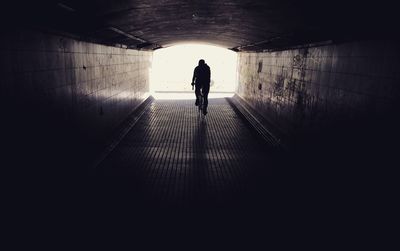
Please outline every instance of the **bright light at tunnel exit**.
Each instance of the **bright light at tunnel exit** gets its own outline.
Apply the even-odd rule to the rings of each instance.
[[[210,93],[209,98],[224,96],[231,96],[236,87],[237,77],[236,71],[237,63],[237,53],[227,49],[215,46],[199,44],[186,44],[184,45],[178,45],[154,51],[153,55],[152,66],[150,73],[150,92],[157,98],[169,98],[173,99],[178,98],[194,98],[191,84],[194,68],[198,65],[198,61],[203,58],[210,67],[211,71]]]

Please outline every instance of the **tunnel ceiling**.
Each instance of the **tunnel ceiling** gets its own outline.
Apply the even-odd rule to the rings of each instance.
[[[287,0],[246,1],[236,0],[227,1],[171,0],[117,0],[113,1],[105,0],[65,0],[61,1],[20,2],[12,4],[8,9],[3,7],[3,13],[12,14],[14,23],[28,24],[51,30],[66,32],[78,36],[83,39],[105,44],[121,44],[131,48],[154,49],[187,42],[206,42],[239,51],[255,51],[284,48],[292,46],[328,40],[345,40],[363,38],[380,38],[384,36],[396,36],[398,16],[389,2],[369,3],[365,1],[321,1],[309,0],[305,1]]]

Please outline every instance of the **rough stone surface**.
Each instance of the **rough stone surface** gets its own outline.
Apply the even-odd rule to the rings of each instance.
[[[240,50],[253,50],[271,49],[331,39],[353,39],[363,37],[375,38],[380,37],[396,37],[396,24],[399,20],[396,10],[395,2],[383,0],[379,2],[354,0],[350,1],[340,0],[327,3],[321,1],[309,0],[296,1],[290,0],[219,0],[213,1],[193,0],[189,1],[177,0],[121,0],[117,1],[95,0],[82,1],[72,0],[61,1],[18,1],[13,8],[7,8],[13,17],[7,19],[17,23],[34,24],[42,27],[71,33],[87,39],[94,39],[98,42],[112,44],[117,43],[138,48],[146,48],[150,49],[160,46],[167,46],[183,42],[203,42],[215,44],[228,48],[236,48]]]
[[[152,56],[151,52],[139,51],[111,47],[83,42],[63,37],[25,30],[8,33],[0,42],[1,88],[1,100],[6,108],[9,121],[25,123],[32,116],[32,121],[37,122],[39,127],[59,127],[56,135],[71,135],[92,144],[101,143],[113,129],[126,118],[129,113],[145,98],[149,89],[149,69]]]
[[[372,120],[384,117],[394,119],[393,108],[398,103],[399,93],[399,50],[396,44],[390,41],[361,42],[347,43],[300,49],[269,53],[239,53],[239,83],[237,92],[242,97],[253,107],[282,131],[293,136],[300,133],[307,132],[316,133],[324,128],[331,128],[335,125],[349,126],[356,121]]]

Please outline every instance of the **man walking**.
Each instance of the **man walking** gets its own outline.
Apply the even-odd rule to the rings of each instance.
[[[195,105],[198,106],[199,104],[199,99],[201,94],[203,95],[204,99],[204,103],[203,112],[205,116],[207,113],[208,99],[208,95],[210,88],[210,68],[205,62],[202,58],[199,62],[197,67],[195,67],[191,85],[195,85],[195,90],[196,100]]]

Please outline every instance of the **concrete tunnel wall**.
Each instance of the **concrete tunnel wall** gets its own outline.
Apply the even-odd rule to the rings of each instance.
[[[380,132],[370,131],[369,134],[380,134],[397,122],[396,109],[399,98],[400,62],[399,58],[400,52],[397,43],[393,41],[361,41],[327,45],[274,52],[254,53],[240,52],[238,60],[239,83],[237,93],[271,125],[279,132],[285,143],[292,146],[298,144],[302,146],[311,142],[310,134],[315,138],[330,135],[331,139],[340,135],[341,140],[350,141],[354,140],[352,133],[363,131],[365,138],[369,137],[367,129],[380,129]],[[348,136],[347,140],[344,135]]]
[[[53,149],[48,154],[53,154],[55,158],[77,152],[83,154],[106,139],[140,102],[145,99],[149,88],[148,70],[151,64],[152,52],[125,49],[84,42],[62,36],[30,30],[7,31],[0,42],[2,83],[1,88],[1,100],[6,120],[12,122],[2,124],[11,147],[16,147],[13,152],[17,153],[22,144],[25,148],[38,146],[35,141],[45,141],[49,149],[67,142],[62,149]],[[240,52],[238,60],[239,83],[237,93],[265,118],[282,136],[284,143],[304,145],[304,139],[310,140],[310,135],[327,135],[334,130],[342,128],[341,132],[353,132],[366,126],[365,122],[383,124],[379,129],[385,130],[386,122],[395,122],[399,96],[399,49],[394,41],[366,41],[328,45],[275,52],[254,53]]]
[[[12,135],[10,141],[14,143],[18,142],[22,145],[36,145],[28,141],[43,141],[58,147],[67,141],[65,148],[58,151],[71,151],[67,148],[85,148],[78,151],[90,151],[90,147],[104,141],[109,135],[146,97],[149,87],[149,68],[151,64],[152,51],[140,51],[113,47],[79,41],[71,38],[30,30],[9,31],[0,41],[1,65],[0,71],[2,76],[1,91],[2,109],[6,111],[7,117],[6,121],[14,125],[7,128]],[[34,130],[30,133],[26,133],[17,142],[18,134],[27,130]],[[17,123],[20,128],[16,128]],[[37,134],[42,136],[32,136]]]

